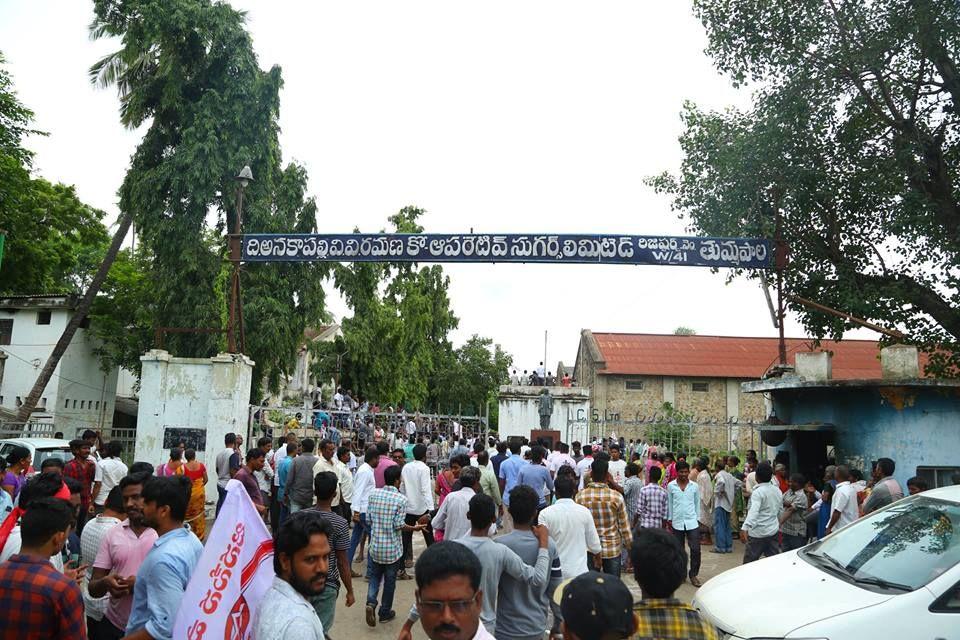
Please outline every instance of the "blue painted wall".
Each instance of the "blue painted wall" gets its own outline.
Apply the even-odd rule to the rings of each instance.
[[[888,394],[895,394],[889,399],[884,397],[878,388],[870,387],[848,388],[792,389],[773,391],[773,402],[777,416],[787,424],[832,423],[836,428],[834,446],[838,463],[861,469],[869,478],[871,461],[881,457],[891,457],[896,463],[895,477],[905,488],[906,480],[915,475],[918,466],[960,466],[960,390],[955,388],[901,387],[887,387]],[[792,435],[777,449],[789,451],[792,460],[797,460]],[[902,409],[895,406],[902,399]]]

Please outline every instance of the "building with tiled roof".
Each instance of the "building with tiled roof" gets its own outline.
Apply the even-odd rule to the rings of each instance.
[[[632,421],[655,414],[667,401],[679,410],[703,421],[763,421],[766,417],[763,395],[742,393],[741,383],[759,379],[778,362],[778,338],[618,333],[598,333],[583,329],[574,369],[578,385],[590,389],[593,415],[605,422]],[[879,344],[873,341],[853,340],[816,342],[812,339],[789,338],[786,342],[788,364],[793,365],[796,353],[822,350],[832,352],[833,379],[867,379],[880,377]]]

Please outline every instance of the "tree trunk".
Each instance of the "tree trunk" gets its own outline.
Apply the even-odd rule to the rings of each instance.
[[[118,253],[132,222],[132,216],[125,214],[120,218],[118,227],[113,237],[112,242],[97,272],[87,290],[41,371],[31,391],[18,411],[17,422],[26,424],[43,392],[81,323],[86,316]]]

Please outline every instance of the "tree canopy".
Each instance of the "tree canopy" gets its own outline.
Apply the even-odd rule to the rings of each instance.
[[[234,228],[237,185],[234,178],[244,165],[251,166],[255,180],[244,192],[243,221],[246,232],[310,232],[316,227],[316,205],[306,194],[307,170],[294,163],[282,166],[278,137],[279,91],[282,85],[280,68],[260,69],[242,13],[225,4],[202,0],[96,0],[92,37],[118,36],[122,47],[93,65],[90,76],[96,84],[115,85],[120,96],[120,121],[129,128],[149,124],[120,189],[120,212],[134,217],[146,255],[152,312],[141,319],[157,326],[202,328],[226,326],[228,268],[225,230]],[[266,379],[270,388],[277,389],[282,374],[291,370],[306,325],[325,319],[323,290],[320,283],[327,270],[322,264],[247,264],[243,274],[246,350],[256,363],[254,380]],[[167,339],[171,350],[196,356],[211,355],[225,346],[222,334],[176,334]],[[116,352],[131,354],[121,346]]]
[[[687,216],[693,233],[774,237],[777,211],[782,219],[782,236],[790,248],[790,263],[783,276],[789,293],[904,331],[909,340],[932,352],[931,373],[957,373],[960,331],[960,225],[956,180],[960,158],[960,82],[956,62],[960,47],[960,5],[950,0],[694,0],[694,10],[707,29],[708,53],[735,84],[755,88],[753,106],[746,110],[709,111],[687,103],[682,115],[685,128],[680,141],[685,156],[679,175],[664,174],[650,180],[658,191],[672,195],[674,208]],[[791,304],[813,336],[838,338],[849,325],[844,320]]]
[[[31,174],[33,154],[22,145],[26,135],[42,133],[31,128],[33,113],[18,100],[9,72],[3,67],[4,59],[0,53],[0,231],[6,235],[3,263],[0,267],[0,294],[79,293],[84,287],[91,271],[95,269],[106,248],[108,237],[102,222],[104,212],[84,204],[77,196],[74,187],[51,182]]]

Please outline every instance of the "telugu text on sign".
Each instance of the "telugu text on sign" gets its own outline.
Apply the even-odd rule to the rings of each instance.
[[[766,239],[599,235],[441,234],[245,234],[242,239],[242,260],[246,262],[304,261],[361,262],[387,261],[426,262],[528,262],[547,263],[663,265],[748,268],[771,268],[773,255],[772,242]]]

